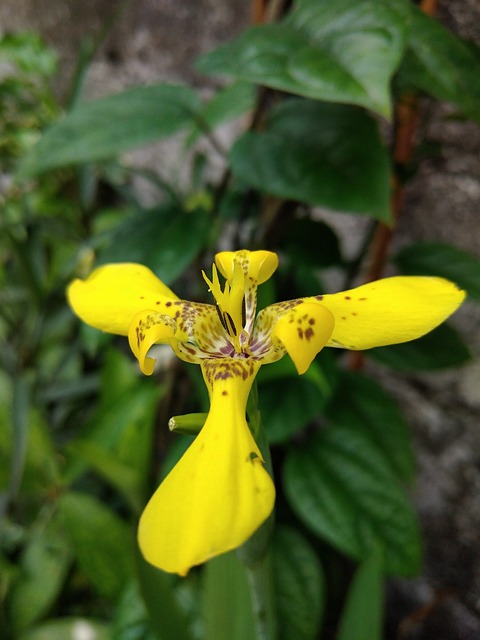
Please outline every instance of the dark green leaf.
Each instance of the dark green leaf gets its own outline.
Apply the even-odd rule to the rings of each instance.
[[[468,294],[473,300],[480,301],[480,260],[466,252],[451,245],[439,243],[422,242],[411,245],[402,250],[395,255],[394,260],[403,273],[414,275],[440,276],[451,280],[466,290]]]
[[[414,513],[401,487],[381,449],[371,441],[370,435],[358,430],[355,425],[329,426],[289,453],[285,466],[284,483],[286,494],[291,506],[304,523],[333,546],[347,555],[360,560],[367,558],[376,544],[384,545],[387,572],[404,576],[414,574],[419,570],[421,552],[419,531]]]
[[[391,215],[389,201],[389,162],[385,148],[379,136],[377,123],[364,112],[356,107],[327,104],[298,99],[289,99],[273,110],[266,128],[262,133],[248,132],[241,137],[232,148],[230,156],[233,172],[248,184],[260,190],[280,197],[323,206],[338,210],[370,215],[381,220],[388,221]]]
[[[310,422],[325,407],[326,397],[320,394],[317,387],[309,380],[296,375],[295,376],[263,383],[259,389],[259,405],[263,423],[267,432],[269,442],[273,444],[285,442]]]
[[[112,235],[108,237],[108,247],[100,252],[100,263],[132,261],[141,263],[151,268],[167,285],[174,281],[196,257],[204,244],[209,228],[210,217],[203,209],[185,212],[171,206],[158,209],[137,211],[116,227]]]
[[[420,9],[412,5],[412,12],[407,51],[400,70],[400,80],[426,92],[441,100],[449,101],[459,106],[468,117],[480,120],[480,53],[475,44],[467,44],[451,33],[434,19],[425,15]]]
[[[471,353],[458,332],[446,323],[438,327],[423,337],[413,341],[387,347],[382,347],[369,350],[368,355],[378,361],[399,371],[410,372],[440,369],[462,365],[471,359]]]
[[[278,640],[313,640],[318,637],[325,605],[325,578],[322,567],[313,549],[304,537],[293,529],[287,527],[278,529],[275,533],[272,541],[273,559],[273,570],[277,610],[278,626]]]
[[[371,554],[359,567],[356,572],[349,590],[340,622],[340,626],[337,640],[382,640],[384,594],[383,553],[382,547],[375,547]]]
[[[136,562],[136,567],[141,593],[149,615],[151,626],[159,640],[192,640],[192,636],[187,626],[186,617],[180,608],[175,595],[173,577],[147,563],[141,556],[138,549],[135,554]]]
[[[250,590],[245,569],[234,552],[211,559],[205,567],[203,590],[203,613],[205,633],[205,638],[211,638],[217,640],[242,640],[255,637],[255,631]],[[228,584],[228,589],[224,588]]]
[[[85,494],[70,492],[65,494],[59,499],[59,504],[64,521],[66,530],[73,543],[74,548],[77,555],[78,563],[100,594],[111,597],[117,597],[131,574],[132,564],[132,547],[134,543],[133,536],[126,524],[112,511],[92,497]]]
[[[261,84],[287,92],[321,100],[352,103],[367,107],[388,117],[390,113],[389,81],[400,61],[405,42],[405,33],[408,21],[408,6],[402,1],[362,0],[338,0],[334,3],[324,0],[305,0],[301,1],[282,24],[258,26],[250,29],[236,40],[204,56],[199,63],[200,70],[207,73],[227,74],[238,79]]]
[[[137,87],[118,94],[79,105],[61,120],[50,127],[21,165],[19,173],[20,178],[32,177],[42,172],[67,165],[104,160],[132,149],[172,135],[190,124],[199,105],[197,94],[193,90],[186,87],[163,84]]]
[[[343,371],[337,386],[337,391],[328,407],[327,412],[329,423],[333,426],[343,426],[354,429],[369,437],[372,443],[378,445],[391,466],[400,479],[408,482],[413,480],[415,465],[408,427],[401,412],[395,402],[380,385],[363,375],[356,373]]]

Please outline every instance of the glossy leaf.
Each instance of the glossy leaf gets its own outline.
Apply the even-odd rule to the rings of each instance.
[[[390,113],[389,81],[400,61],[405,43],[405,33],[408,22],[408,8],[405,2],[397,1],[385,2],[381,0],[342,0],[332,3],[327,0],[305,0],[298,4],[289,16],[280,24],[258,26],[250,29],[233,42],[223,46],[201,58],[199,65],[200,70],[207,73],[226,74],[238,79],[260,84],[287,92],[320,100],[358,104],[388,117]]]
[[[48,170],[68,165],[105,160],[132,149],[172,135],[190,124],[199,105],[197,94],[190,88],[179,86],[160,84],[159,85],[141,86],[113,95],[93,101],[80,104],[62,119],[49,128],[21,165],[19,173],[20,178],[31,177]]]
[[[167,284],[175,280],[196,257],[204,244],[209,230],[210,219],[206,211],[199,209],[189,212],[182,211],[175,207],[167,206],[156,210],[141,210],[132,214],[116,227],[113,233],[107,239],[109,245],[100,251],[99,264],[114,262],[137,262],[149,267]]]
[[[399,408],[393,399],[379,384],[363,375],[351,372],[343,371],[337,386],[337,391],[327,409],[328,422],[332,427],[341,426],[354,429],[362,434],[379,447],[399,479],[408,482],[413,480],[415,464],[408,426]],[[348,392],[348,401],[344,400]]]
[[[241,640],[255,637],[255,631],[250,590],[245,568],[233,551],[208,561],[206,565],[203,584],[203,614],[205,634],[205,638],[215,638],[215,640]],[[228,584],[228,589],[224,588]]]
[[[342,615],[336,640],[383,640],[383,611],[384,599],[383,548],[375,547],[370,555],[358,568],[351,583]]]
[[[323,569],[314,550],[304,537],[293,528],[281,527],[275,532],[272,542],[272,559],[278,622],[278,640],[315,640],[318,636],[324,612],[326,584]]]
[[[440,276],[451,280],[467,291],[469,298],[476,301],[480,301],[480,259],[454,246],[440,243],[423,242],[410,245],[395,255],[394,261],[403,273],[407,274]]]
[[[379,136],[377,123],[361,110],[350,106],[333,105],[292,98],[273,110],[265,130],[260,133],[247,132],[234,145],[230,154],[233,173],[248,184],[264,192],[284,198],[327,207],[337,210],[369,215],[384,221],[390,220],[389,188],[389,163],[386,150]]]
[[[438,327],[423,337],[413,341],[397,345],[369,350],[368,356],[399,371],[408,372],[435,370],[462,365],[469,361],[472,357],[470,351],[458,332],[448,324],[443,324]]]
[[[414,575],[419,569],[421,554],[419,532],[415,516],[403,490],[393,472],[390,464],[380,448],[372,442],[370,436],[356,429],[356,425],[329,426],[288,454],[284,476],[284,487],[290,505],[305,524],[313,531],[343,553],[358,560],[366,559],[376,544],[385,545],[386,571],[392,574],[403,575]]]
[[[64,494],[60,499],[59,504],[67,533],[73,543],[79,565],[100,594],[111,597],[115,597],[119,595],[130,574],[132,566],[132,547],[134,543],[132,534],[126,524],[111,510],[91,496],[76,492],[70,492]]]
[[[401,82],[422,90],[438,99],[451,102],[459,106],[468,117],[480,120],[480,50],[477,45],[463,41],[450,32],[436,20],[427,16],[418,8],[412,5],[408,45],[399,75]]]

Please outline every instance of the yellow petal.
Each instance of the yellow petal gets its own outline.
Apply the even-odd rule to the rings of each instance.
[[[139,362],[141,371],[146,375],[151,375],[154,370],[155,360],[146,356],[149,350],[154,344],[170,342],[174,339],[176,323],[173,319],[157,312],[147,310],[140,312],[134,316],[131,322],[128,335],[129,345]]]
[[[186,575],[191,567],[243,544],[268,517],[272,511],[275,494],[273,482],[264,467],[260,452],[251,434],[245,419],[245,411],[248,394],[259,365],[252,360],[230,359],[206,360],[201,366],[210,392],[211,407],[205,425],[190,447],[157,490],[147,505],[140,519],[138,534],[140,548],[147,561],[165,571]]]
[[[127,335],[131,320],[135,314],[144,309],[159,309],[170,301],[178,300],[177,296],[165,285],[145,266],[133,263],[108,264],[97,269],[85,280],[75,279],[68,287],[67,294],[70,305],[75,313],[86,323],[98,329],[114,334]]]
[[[293,361],[299,374],[305,373],[312,361],[319,352],[328,342],[334,328],[335,320],[330,311],[320,304],[313,302],[303,302],[283,313],[272,328],[272,338],[280,340]],[[273,307],[278,314],[279,304]]]
[[[230,252],[228,251],[217,253],[215,257],[215,261],[222,275],[228,280],[232,280],[234,273],[234,262],[239,263],[242,267],[246,276],[248,276],[258,285],[263,283],[270,278],[278,267],[278,258],[275,253],[268,251],[254,251],[240,250],[242,251]]]
[[[421,337],[440,324],[457,309],[464,299],[465,295],[455,284],[445,279],[434,277],[398,276],[375,281],[348,291],[330,295],[319,296],[307,300],[318,300],[335,316],[335,326],[327,346],[342,347],[354,350],[360,350],[408,341]]]

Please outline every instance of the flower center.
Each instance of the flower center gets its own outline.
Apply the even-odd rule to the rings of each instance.
[[[245,290],[245,274],[240,264],[234,261],[233,277],[225,282],[223,292],[219,280],[216,266],[212,264],[212,280],[211,282],[203,271],[202,274],[216,302],[216,306],[220,321],[230,340],[237,354],[241,354],[244,351],[242,346],[248,339],[248,334],[244,328],[246,321]]]

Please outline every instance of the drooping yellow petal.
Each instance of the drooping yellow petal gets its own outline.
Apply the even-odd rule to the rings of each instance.
[[[141,371],[146,375],[151,375],[154,370],[155,360],[147,356],[148,351],[154,344],[170,342],[174,339],[176,324],[174,320],[167,316],[150,310],[145,310],[136,314],[131,321],[128,336],[130,348],[139,362]]]
[[[334,328],[335,319],[328,309],[315,302],[303,302],[284,312],[272,327],[272,338],[280,341],[290,356],[296,367],[299,374],[305,373],[315,357],[328,342]],[[278,313],[279,304],[273,308],[273,312]]]
[[[75,313],[86,323],[98,329],[114,334],[127,335],[131,320],[136,313],[145,309],[164,310],[165,304],[177,300],[177,296],[154,275],[152,271],[143,265],[132,263],[120,263],[102,266],[94,271],[86,280],[75,279],[68,287],[67,294],[70,305]]]
[[[157,490],[147,505],[140,519],[138,534],[139,544],[146,561],[166,571],[186,575],[191,567],[243,544],[268,517],[273,509],[275,493],[273,482],[264,467],[260,452],[251,434],[245,419],[246,402],[250,388],[259,366],[251,360],[233,359],[207,360],[201,365],[210,394],[211,407],[205,425],[190,447]]]
[[[405,342],[421,337],[439,325],[458,308],[466,296],[454,283],[438,277],[396,276],[369,283],[348,291],[306,299],[306,301],[318,301],[332,313],[335,319],[335,326],[327,346],[340,347],[357,350]]]

